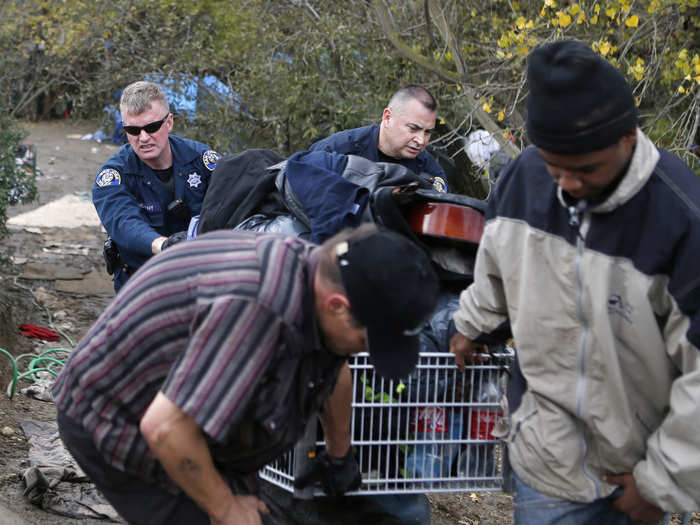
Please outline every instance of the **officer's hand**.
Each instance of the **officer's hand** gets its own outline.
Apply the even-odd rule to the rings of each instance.
[[[480,352],[487,353],[488,349],[485,345],[476,343],[466,337],[459,332],[457,332],[451,339],[449,345],[449,352],[455,354],[455,361],[460,370],[464,372],[466,362],[483,361],[484,357],[480,355]]]
[[[169,236],[161,245],[160,250],[163,251],[163,250],[187,239],[187,231],[180,231],[182,232],[177,232]]]
[[[645,500],[637,488],[635,479],[631,473],[604,476],[604,480],[608,483],[621,486],[623,490],[622,496],[614,500],[613,507],[629,516],[632,521],[643,523],[654,523],[658,522],[663,518],[665,513],[659,508]]]
[[[331,457],[324,449],[316,458],[311,460],[308,469],[295,480],[295,488],[302,489],[320,481],[325,493],[331,496],[340,496],[347,492],[359,488],[361,484],[361,475],[351,447],[345,456],[340,458]]]

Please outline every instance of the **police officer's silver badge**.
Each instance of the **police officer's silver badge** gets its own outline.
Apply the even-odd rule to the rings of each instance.
[[[190,187],[191,188],[198,188],[199,186],[202,182],[201,175],[195,172],[188,174],[187,184],[188,183]]]
[[[215,169],[217,161],[220,159],[221,155],[216,152],[212,150],[206,150],[202,156],[202,160],[204,165],[209,171],[213,171]]]
[[[111,168],[106,168],[99,172],[96,179],[96,184],[101,187],[112,185],[119,185],[121,182],[121,176],[119,172],[115,169]]]
[[[447,192],[447,185],[445,181],[442,177],[438,176],[434,176],[432,179],[433,188],[437,191],[440,192]]]

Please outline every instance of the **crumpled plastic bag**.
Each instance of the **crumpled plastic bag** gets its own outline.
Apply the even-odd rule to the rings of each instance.
[[[20,424],[29,441],[29,459],[30,467],[20,473],[25,486],[24,496],[33,504],[49,512],[69,517],[100,519],[119,523],[123,522],[111,505],[107,502],[74,461],[63,445],[58,434],[56,423],[27,420],[22,420]]]
[[[41,401],[53,402],[53,398],[51,393],[51,389],[54,383],[53,381],[51,382],[46,382],[36,383],[20,390],[20,392],[28,397],[31,397]]]

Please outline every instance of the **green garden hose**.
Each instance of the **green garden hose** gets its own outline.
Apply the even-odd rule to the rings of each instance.
[[[13,378],[8,387],[7,392],[10,399],[13,397],[18,376],[18,369],[17,364],[13,356],[7,351],[1,348],[0,349],[0,353],[7,356],[10,360],[12,364],[13,368]]]
[[[64,354],[69,355],[72,350],[63,348],[53,348],[43,351],[38,354],[24,354],[14,357],[6,350],[0,348],[0,353],[4,354],[11,360],[13,368],[13,380],[8,384],[7,393],[11,400],[14,395],[17,383],[21,380],[27,380],[37,384],[48,381],[37,376],[38,372],[48,372],[56,378],[64,365],[65,361],[54,357],[49,357],[49,354]],[[20,373],[19,362],[23,359],[31,359],[26,370]]]

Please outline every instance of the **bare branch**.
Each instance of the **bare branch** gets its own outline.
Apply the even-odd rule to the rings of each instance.
[[[430,59],[414,51],[400,39],[390,20],[390,15],[387,9],[381,4],[381,0],[373,0],[373,5],[379,21],[385,36],[400,53],[422,67],[435,74],[444,81],[452,83],[460,83],[460,77],[453,72],[443,68]]]
[[[424,12],[426,24],[426,32],[428,37],[430,49],[434,49],[436,46],[435,40],[432,32],[432,25],[430,11],[430,0],[424,0]]]
[[[305,0],[304,4],[309,10],[312,14],[317,20],[320,19],[320,15],[316,12],[309,2],[308,0]]]

